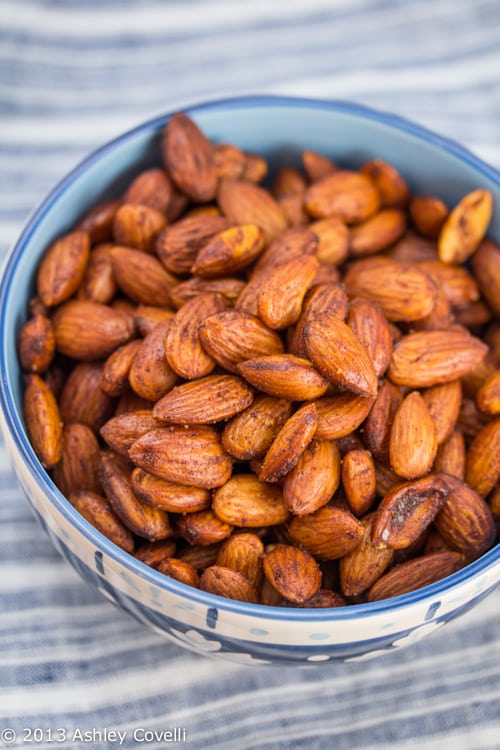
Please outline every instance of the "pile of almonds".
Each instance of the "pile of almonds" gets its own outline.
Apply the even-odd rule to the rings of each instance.
[[[179,112],[165,125],[161,166],[138,173],[121,198],[94,206],[73,229],[50,246],[38,268],[37,293],[19,337],[19,356],[26,378],[24,413],[27,430],[37,455],[69,502],[104,535],[141,561],[182,582],[225,597],[276,606],[333,607],[393,597],[439,580],[483,554],[496,540],[495,520],[500,514],[500,247],[485,237],[492,212],[491,193],[475,189],[451,209],[433,195],[411,195],[405,180],[392,165],[375,158],[356,170],[338,168],[326,155],[304,150],[301,167],[280,167],[269,189],[261,185],[269,172],[266,160],[230,144],[212,144],[189,117]]]

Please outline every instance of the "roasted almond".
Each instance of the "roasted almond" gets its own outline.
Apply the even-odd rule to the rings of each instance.
[[[318,262],[314,256],[303,255],[275,268],[269,270],[261,282],[258,297],[258,309],[260,316],[266,325],[273,329],[283,329],[297,322],[301,313],[304,296],[314,280],[318,266]]]
[[[210,507],[211,501],[210,493],[207,489],[178,484],[161,479],[136,467],[131,476],[133,489],[142,502],[153,507],[157,507],[173,513],[190,513],[204,510]]]
[[[209,489],[224,485],[232,474],[232,460],[222,449],[219,436],[213,427],[205,426],[192,426],[188,428],[177,426],[168,426],[149,431],[137,439],[132,445],[129,451],[130,458],[138,467],[163,479],[173,482],[186,484]]]
[[[373,454],[377,458],[384,461],[388,459],[389,455],[389,447],[391,427],[397,410],[401,404],[403,399],[399,389],[388,380],[384,380],[368,415],[364,421],[363,430],[364,439],[367,447]],[[320,418],[320,428],[321,426],[321,416]]]
[[[91,243],[99,243],[108,241],[112,238],[114,217],[122,202],[121,200],[108,200],[97,204],[91,208],[77,224],[76,229],[88,233]]]
[[[163,159],[168,172],[180,190],[196,202],[205,203],[214,199],[217,187],[217,173],[214,161],[212,145],[193,120],[183,113],[177,113],[172,116],[164,129],[162,147]]]
[[[157,210],[148,206],[126,203],[119,207],[114,218],[113,227],[113,238],[116,245],[134,248],[141,251],[150,252],[154,249],[156,240],[166,223],[165,215]]]
[[[239,372],[238,365],[253,358],[268,355],[277,355],[283,352],[283,343],[278,334],[270,329],[256,316],[236,310],[228,310],[210,316],[199,325],[199,337],[204,350],[220,365],[231,372]]]
[[[219,184],[217,199],[219,205],[225,217],[233,223],[242,225],[247,224],[254,224],[260,227],[265,233],[268,243],[287,228],[287,222],[283,210],[272,195],[268,191],[252,182],[243,180],[226,180],[222,179]]]
[[[357,338],[365,348],[370,356],[377,376],[381,377],[389,366],[393,345],[390,326],[379,307],[363,299],[354,299],[349,308],[347,322]]]
[[[272,191],[275,197],[279,198],[291,194],[303,195],[307,186],[307,182],[304,176],[299,170],[292,167],[282,167],[277,172],[274,178]]]
[[[446,330],[444,331],[420,331],[403,336],[394,348],[387,376],[396,384],[414,388],[429,387],[456,380],[471,371],[484,357],[488,348],[482,341],[461,330]]]
[[[260,480],[270,482],[275,481],[289,472],[296,464],[302,454],[313,438],[317,425],[317,414],[315,405],[311,403],[299,408],[285,423],[269,448],[264,459],[259,476]]]
[[[474,438],[469,448],[467,455],[465,480],[479,495],[486,497],[493,488],[500,478],[500,418],[497,418],[486,425]]]
[[[350,224],[360,223],[376,213],[380,205],[380,197],[379,193],[370,177],[357,172],[346,170],[337,170],[311,185],[306,192],[304,199],[306,208],[311,217],[319,219],[333,217],[339,218]]]
[[[201,248],[192,267],[192,273],[204,277],[216,277],[226,274],[231,274],[243,269],[252,263],[264,249],[265,241],[265,235],[262,229],[253,223],[230,228],[216,235]]]
[[[339,563],[340,586],[343,594],[349,597],[356,597],[368,589],[382,575],[392,562],[394,552],[391,548],[381,548],[372,541],[372,528],[376,517],[376,513],[370,513],[361,520],[364,529],[362,538],[354,549],[342,557]]]
[[[245,167],[245,155],[243,151],[233,144],[221,143],[213,146],[212,156],[218,178],[223,179],[232,179],[236,180],[242,177]]]
[[[135,393],[148,401],[155,402],[171,390],[178,381],[178,375],[170,366],[166,356],[166,343],[171,324],[171,319],[163,323],[159,323],[142,341],[130,366],[128,377],[129,383]]]
[[[102,426],[112,415],[114,406],[114,400],[100,388],[103,366],[101,362],[81,362],[74,367],[64,384],[59,397],[59,408],[61,416],[65,424],[74,423],[80,423],[89,426],[96,435]]]
[[[113,397],[119,397],[124,391],[128,383],[129,372],[136,355],[141,345],[141,340],[133,340],[119,347],[106,359],[103,369],[101,373],[100,386],[104,392]]]
[[[247,408],[253,402],[253,391],[245,382],[236,376],[228,375],[210,375],[190,382],[179,385],[157,401],[153,408],[153,415],[155,419],[173,424],[209,424],[228,419]]]
[[[385,208],[358,225],[351,228],[350,233],[350,254],[354,257],[361,257],[374,254],[385,249],[401,238],[405,231],[407,222],[405,212],[395,208]]]
[[[295,515],[303,515],[314,512],[327,503],[333,496],[338,487],[340,480],[340,453],[334,442],[325,440],[313,440],[304,451],[293,469],[286,475],[283,486],[283,496],[291,512]]]
[[[24,420],[30,441],[36,454],[45,468],[51,468],[59,462],[63,448],[63,425],[57,402],[51,389],[38,374],[31,374],[27,376],[23,400],[23,412]]]
[[[317,249],[316,256],[319,262],[335,266],[337,266],[344,262],[348,257],[350,244],[350,234],[347,225],[340,219],[335,217],[315,221],[310,224],[310,230],[314,233],[317,238]]]
[[[321,585],[321,572],[317,563],[309,553],[297,547],[286,545],[280,545],[264,555],[264,574],[273,587],[286,599],[297,604],[302,604],[317,593]]]
[[[422,397],[418,391],[412,391],[404,399],[395,414],[390,434],[389,453],[391,466],[398,475],[407,479],[415,479],[428,473],[432,467],[437,451],[438,444],[435,424],[429,411]]]
[[[310,514],[302,516],[295,516],[290,523],[288,528],[291,540],[296,544],[306,549],[318,559],[329,560],[339,559],[356,547],[363,536],[364,531],[363,526],[350,512],[337,507],[327,505]]]
[[[446,263],[462,263],[474,253],[485,234],[488,227],[492,211],[492,195],[488,190],[478,189],[464,196],[450,213],[441,229],[438,239],[438,251],[440,260]]]
[[[327,156],[311,150],[307,149],[302,152],[301,159],[304,170],[310,182],[315,182],[325,177],[335,171],[337,168],[334,162]]]
[[[259,480],[252,474],[239,474],[234,476],[222,486],[213,493],[213,511],[219,519],[235,526],[256,528],[277,525],[287,520],[289,516],[289,511],[280,488]]]
[[[442,262],[438,260],[425,260],[418,263],[418,266],[429,276],[433,279],[435,283],[444,293],[450,304],[454,307],[462,307],[470,303],[478,301],[480,297],[480,293],[477,282],[466,268],[458,265],[448,264]]]
[[[111,302],[117,291],[117,286],[114,278],[111,257],[111,250],[113,246],[111,243],[104,243],[93,248],[91,252],[84,276],[78,289],[77,295],[79,299],[86,299],[95,302],[106,304]]]
[[[319,371],[333,383],[343,389],[349,390],[367,396],[376,396],[378,385],[377,376],[371,359],[366,349],[358,339],[350,327],[341,320],[330,313],[323,313],[309,320],[304,329],[304,338],[308,354],[313,363]]]
[[[57,350],[61,353],[71,358],[86,361],[91,361],[105,358],[116,348],[130,339],[133,334],[133,320],[125,313],[102,304],[86,300],[70,300],[59,307],[52,317]]]
[[[197,572],[201,573],[207,568],[215,564],[222,542],[214,542],[214,543],[201,546],[188,545],[179,551],[178,558],[190,564]]]
[[[201,248],[209,242],[212,237],[229,228],[230,223],[225,217],[208,215],[198,215],[180,219],[163,230],[156,241],[156,252],[163,265],[171,272],[175,274],[184,274],[190,271]]]
[[[453,431],[459,414],[462,397],[462,388],[459,380],[455,380],[441,385],[437,385],[427,389],[422,394],[423,399],[433,420],[436,430],[436,436],[438,444],[442,443]]]
[[[251,276],[259,274],[265,270],[270,270],[301,256],[308,255],[315,255],[318,247],[318,240],[316,234],[307,227],[300,227],[287,230],[274,239],[260,256],[251,271]]]
[[[162,213],[166,214],[172,195],[172,183],[165,170],[158,168],[152,168],[143,171],[131,182],[124,196],[124,202],[127,204],[138,204],[148,206]]]
[[[298,358],[291,354],[277,354],[269,356],[263,356],[247,360],[238,365],[238,370],[246,380],[258,389],[272,396],[293,401],[309,400],[322,396],[326,391],[329,385],[328,379],[321,375],[307,359]]]
[[[315,436],[318,439],[337,439],[350,434],[360,426],[368,414],[373,404],[373,399],[350,392],[346,392],[332,397],[324,397],[314,402],[316,407],[318,424]]]
[[[374,502],[376,494],[376,480],[374,463],[369,451],[360,449],[354,449],[349,451],[343,456],[342,467],[342,485],[346,495],[349,507],[355,516],[360,517],[366,513]]]
[[[216,565],[207,568],[203,573],[200,580],[200,588],[209,593],[236,600],[251,603],[258,603],[258,598],[257,593],[252,583],[242,574],[231,569]]]
[[[480,290],[486,299],[489,305],[496,315],[500,317],[500,247],[491,240],[487,239],[482,241],[471,259],[472,267],[474,275]]]
[[[245,152],[245,160],[242,178],[245,180],[257,183],[263,181],[267,175],[268,171],[268,165],[266,160],[261,155],[250,152]]]
[[[109,447],[115,452],[127,457],[129,449],[134,442],[144,434],[158,427],[158,423],[153,417],[151,410],[139,410],[121,414],[110,419],[101,427],[100,434]]]
[[[486,502],[474,489],[456,477],[446,474],[441,475],[448,488],[448,495],[445,503],[435,520],[436,526],[442,538],[453,548],[463,553],[469,558],[477,557],[488,549],[493,543],[495,539],[495,525],[491,511]]]
[[[99,493],[101,489],[99,478],[100,456],[100,448],[96,436],[86,424],[70,423],[64,427],[62,439],[62,451],[60,461],[53,469],[53,478],[57,486],[66,497],[83,490]]]
[[[307,357],[306,343],[304,337],[304,332],[307,322],[318,314],[329,313],[342,320],[346,319],[349,308],[349,302],[342,285],[338,283],[315,283],[310,289],[304,298],[301,315],[295,327],[287,330],[287,343],[289,351],[299,357]]]
[[[463,480],[465,475],[466,448],[463,434],[456,429],[439,446],[433,468],[434,472],[442,472],[453,475],[459,479]]]
[[[217,555],[216,564],[242,574],[247,579],[252,583],[258,592],[262,581],[263,567],[264,546],[261,540],[255,533],[244,532],[233,535],[228,539],[223,542]]]
[[[158,259],[141,251],[115,245],[110,251],[112,266],[115,280],[121,291],[131,299],[139,303],[160,306],[168,306],[171,300],[169,290],[178,280],[168,272]]]
[[[376,581],[368,591],[368,602],[377,601],[402,595],[431,584],[451,574],[463,566],[463,557],[460,553],[451,551],[443,551],[424,555],[404,562],[395,566]]]
[[[380,195],[382,205],[386,207],[397,208],[405,208],[409,199],[409,189],[407,184],[403,177],[393,165],[380,159],[373,159],[362,165],[361,172],[371,178],[375,185]]]
[[[38,312],[34,317],[30,318],[22,327],[19,335],[18,344],[18,349],[20,361],[22,369],[29,372],[38,373],[45,372],[49,367],[54,357],[56,344],[54,330],[50,319]]]
[[[157,568],[159,572],[184,584],[190,586],[197,588],[199,587],[199,577],[197,572],[189,563],[174,557],[167,557],[160,562]]]
[[[443,506],[449,493],[449,487],[446,481],[439,475],[429,475],[420,479],[396,485],[383,498],[376,512],[376,517],[373,524],[372,537],[374,544],[380,547],[390,547],[394,549],[405,549],[415,542],[426,528],[432,523]]]
[[[235,304],[245,287],[245,282],[240,279],[232,277],[225,277],[210,279],[206,279],[198,277],[193,277],[176,285],[170,290],[170,294],[174,307],[180,308],[194,297],[201,294],[212,293],[218,293],[223,299],[226,306],[232,306]]]
[[[61,237],[52,244],[45,254],[38,268],[37,277],[37,291],[42,303],[48,307],[60,304],[73,295],[78,288],[84,276],[90,253],[90,244],[88,232],[77,230]]]
[[[489,376],[479,389],[476,395],[476,402],[479,409],[483,412],[494,415],[500,414],[500,371],[498,368]]]
[[[423,236],[432,239],[437,239],[445,221],[448,218],[449,212],[448,208],[444,202],[435,196],[419,195],[412,198],[409,205],[409,212],[414,226],[418,233]]]
[[[258,457],[264,456],[276,436],[291,414],[292,407],[290,401],[257,395],[250,406],[227,423],[222,434],[222,445],[225,450],[237,459],[248,460]]]
[[[96,493],[89,490],[82,490],[69,495],[69,501],[84,518],[94,527],[115,544],[130,553],[134,552],[135,543],[131,532],[123,524],[113,510],[107,499]]]

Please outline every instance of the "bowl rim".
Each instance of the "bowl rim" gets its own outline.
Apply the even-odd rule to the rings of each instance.
[[[4,419],[4,429],[7,429],[32,477],[50,501],[69,523],[91,543],[115,562],[159,588],[208,607],[248,616],[288,622],[339,622],[403,610],[409,606],[441,595],[482,574],[500,562],[500,543],[489,550],[476,560],[454,573],[432,584],[402,595],[378,601],[335,608],[313,609],[252,604],[224,598],[189,586],[163,575],[140,561],[114,544],[83,518],[57,488],[35,454],[27,437],[21,417],[17,413],[12,390],[4,368],[9,331],[5,329],[5,311],[9,301],[12,277],[33,233],[48,211],[71,184],[104,156],[140,134],[157,133],[179,108],[156,116],[126,131],[89,153],[56,184],[29,216],[21,233],[6,256],[0,282],[0,358],[2,370],[0,374],[0,405]],[[226,110],[262,107],[299,107],[338,112],[377,122],[397,130],[401,130],[423,141],[434,145],[458,158],[484,175],[500,187],[500,173],[457,142],[396,114],[382,111],[357,103],[343,100],[273,95],[248,95],[209,100],[181,108],[192,117],[207,110]]]

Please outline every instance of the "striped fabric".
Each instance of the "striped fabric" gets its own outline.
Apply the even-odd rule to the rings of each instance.
[[[500,168],[500,5],[498,0],[254,0],[245,3],[234,0],[0,0],[0,248],[4,255],[28,215],[52,185],[93,148],[148,117],[205,99],[245,93],[277,93],[349,99],[403,115],[460,141]],[[34,745],[39,748],[167,747],[172,745],[221,750],[310,748],[314,750],[429,749],[492,750],[500,748],[500,589],[463,618],[409,648],[370,662],[309,669],[244,668],[192,654],[160,639],[90,590],[57,554],[29,512],[2,445],[0,455],[0,726],[18,734],[14,747]]]

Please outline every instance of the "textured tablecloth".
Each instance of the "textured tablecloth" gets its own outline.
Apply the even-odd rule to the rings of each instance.
[[[458,140],[500,168],[500,4],[498,0],[285,0],[231,0],[162,2],[153,0],[0,0],[0,246],[4,254],[28,215],[52,185],[97,145],[150,117],[201,100],[245,93],[274,93],[349,99],[403,115]],[[57,554],[30,513],[2,445],[0,455],[0,726],[17,732],[16,746],[93,748],[118,747],[123,736],[122,747],[245,748],[335,750],[380,748],[478,750],[500,748],[500,589],[465,616],[413,646],[370,662],[315,668],[246,668],[194,655],[161,639],[89,589]],[[175,743],[156,739],[154,733],[176,729]]]

